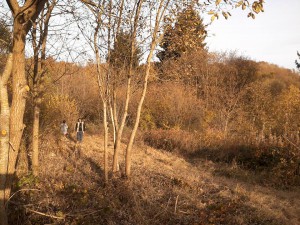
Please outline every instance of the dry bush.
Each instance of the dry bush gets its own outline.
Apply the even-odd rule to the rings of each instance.
[[[258,145],[260,146],[242,145],[237,146],[234,142],[233,144],[224,146],[224,148],[220,149],[220,152],[227,152],[227,162],[231,164],[235,161],[240,168],[254,171],[255,173],[259,173],[267,177],[268,180],[267,185],[274,185],[278,187],[284,187],[292,185],[300,185],[300,176],[299,172],[300,160],[300,150],[291,145],[281,146],[262,144]],[[220,157],[216,157],[223,161]]]
[[[269,171],[272,175],[272,179],[274,183],[279,184],[283,186],[292,185],[300,185],[300,175],[299,171],[300,165],[300,150],[296,147],[288,144],[282,147],[276,146],[264,146],[256,150],[256,158],[259,163],[264,166],[263,168]]]
[[[177,152],[185,155],[191,153],[192,153],[198,150],[200,146],[198,145],[200,144],[197,138],[195,137],[198,136],[187,131],[173,129],[169,130],[165,130],[159,129],[157,130],[153,130],[145,133],[144,135],[144,139],[145,143],[153,147],[160,149],[166,150],[172,152]]]
[[[190,88],[178,83],[164,83],[162,84],[154,84],[149,87],[148,95],[146,99],[144,109],[142,113],[141,120],[141,128],[146,129],[160,128],[167,129],[174,128],[178,129],[179,128],[187,130],[195,130],[200,128],[202,111],[200,105],[200,103],[196,96],[191,92]]]
[[[299,169],[300,165],[300,151],[295,146],[287,144],[283,146],[279,146],[268,142],[258,144],[258,145],[249,143],[242,139],[232,138],[225,138],[220,134],[212,132],[205,134],[191,133],[187,131],[171,129],[172,130],[165,130],[160,129],[147,132],[144,135],[144,142],[148,145],[160,149],[181,154],[183,156],[192,161],[196,158],[202,158],[211,160],[215,162],[226,163],[230,165],[234,163],[241,169],[249,170],[264,174],[270,179],[269,184],[274,185],[286,186],[287,185],[296,185],[300,184],[300,173]]]
[[[97,74],[95,65],[89,65],[85,67],[79,67],[74,71],[73,71],[71,75],[63,77],[60,82],[61,82],[63,86],[63,90],[61,90],[61,94],[65,94],[69,95],[71,99],[75,99],[77,103],[78,110],[80,114],[80,117],[82,117],[86,120],[96,123],[100,122],[99,121],[102,107],[101,100],[99,94],[99,88],[97,84],[97,78],[96,74]]]
[[[300,92],[297,86],[299,79],[290,71],[269,66],[263,68],[261,63],[257,63],[244,57],[233,54],[206,54],[194,52],[178,59],[166,62],[160,66],[160,73],[159,78],[167,82],[153,84],[149,89],[149,94],[146,102],[141,125],[145,130],[150,129],[145,135],[145,142],[152,146],[170,151],[176,151],[186,156],[210,158],[215,161],[231,163],[235,162],[240,166],[246,169],[261,171],[265,171],[270,174],[274,181],[276,177],[281,179],[282,183],[293,184],[299,160],[299,152],[291,145],[280,141],[278,135],[289,137],[297,146],[299,142],[299,118],[297,114],[300,110],[299,106]],[[277,139],[279,141],[271,141],[271,137]]]
[[[69,127],[72,131],[73,125],[77,120],[79,116],[78,107],[77,102],[69,97],[68,95],[57,95],[53,94],[53,95],[48,96],[44,106],[41,122],[42,126],[46,132],[53,132],[53,131],[58,133],[60,132],[59,127],[62,121],[62,120],[66,120]]]

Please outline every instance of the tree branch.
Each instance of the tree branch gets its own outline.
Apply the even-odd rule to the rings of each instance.
[[[13,60],[13,55],[11,52],[8,56],[7,62],[5,68],[5,69],[1,77],[2,77],[3,84],[7,83],[8,80],[11,74],[13,61],[12,58]]]
[[[20,8],[17,1],[15,0],[6,0],[7,3],[12,12],[13,15],[17,14],[16,13]]]
[[[92,1],[90,0],[80,0],[83,4],[92,6],[98,8],[98,5]]]

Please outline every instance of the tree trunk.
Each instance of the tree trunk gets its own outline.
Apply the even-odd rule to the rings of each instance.
[[[122,136],[126,120],[128,112],[128,108],[130,99],[131,85],[131,77],[130,75],[127,81],[127,89],[125,105],[124,107],[124,111],[121,122],[119,127],[117,127],[116,138],[116,142],[114,147],[113,164],[113,172],[117,172],[118,170],[118,159],[119,151],[121,143]]]
[[[113,110],[113,106],[112,108],[111,104],[109,104],[109,109],[111,120],[113,132],[113,142],[115,145],[116,141],[116,129],[114,115]]]
[[[113,172],[119,171],[118,170],[118,158],[119,150],[121,142],[122,135],[126,120],[128,112],[128,108],[130,99],[131,87],[131,82],[133,71],[133,57],[136,51],[136,45],[135,47],[137,31],[140,13],[144,1],[138,0],[134,19],[133,29],[131,43],[131,52],[129,70],[127,84],[126,103],[125,101],[124,111],[120,126],[118,129],[117,134],[116,142],[114,151],[113,162]]]
[[[125,165],[125,173],[127,177],[130,177],[131,171],[131,155],[133,143],[139,123],[140,119],[141,112],[144,100],[146,95],[151,65],[151,61],[155,47],[159,42],[163,36],[162,33],[158,39],[157,34],[157,33],[159,29],[159,26],[167,8],[170,1],[171,0],[166,0],[166,3],[164,0],[160,0],[159,6],[157,10],[154,29],[152,35],[152,39],[149,53],[147,59],[147,65],[145,73],[145,75],[143,83],[143,88],[140,100],[138,106],[137,111],[136,118],[133,130],[132,130],[128,144],[126,148]]]
[[[9,155],[8,172],[9,176],[7,177],[6,184],[5,198],[8,199],[10,195],[11,187],[13,180],[13,176],[15,172],[16,163],[22,136],[25,125],[23,123],[23,118],[25,110],[26,99],[26,95],[29,89],[27,83],[25,73],[25,41],[26,33],[23,29],[21,24],[15,21],[14,28],[13,61],[13,67],[12,72],[13,76],[12,91],[13,93],[12,98],[12,102],[10,114],[10,144]]]
[[[0,110],[1,108],[0,117],[0,173],[0,225],[6,225],[8,224],[5,207],[5,187],[7,175],[8,156],[9,150],[9,124],[10,110],[9,106],[8,97],[7,83],[9,78],[11,74],[12,69],[13,55],[9,54],[7,61],[5,70],[0,79],[0,101],[1,105]]]
[[[141,112],[144,100],[146,95],[148,82],[148,78],[150,73],[151,61],[154,49],[156,45],[156,41],[154,40],[153,40],[151,45],[150,52],[147,59],[147,66],[145,76],[144,78],[143,91],[138,105],[136,118],[133,130],[132,130],[128,144],[126,149],[125,166],[125,173],[127,177],[130,177],[131,171],[131,155],[133,143],[136,133],[139,124]]]
[[[34,103],[33,122],[32,139],[32,171],[34,176],[38,176],[39,168],[39,134],[40,112],[40,103],[43,93],[43,89],[42,91],[41,84],[43,83],[42,79],[44,75],[45,70],[46,50],[46,46],[48,35],[49,23],[51,16],[51,14],[57,2],[58,1],[54,0],[51,4],[47,3],[47,12],[45,18],[40,20],[42,21],[39,23],[40,29],[40,36],[38,41],[37,38],[37,22],[33,22],[32,33],[32,41],[34,53],[34,72],[33,70],[34,75],[33,79]],[[39,50],[41,50],[40,70],[39,69]],[[42,14],[44,16],[44,9]]]
[[[12,102],[10,111],[3,113],[9,115],[9,116],[2,117],[7,121],[3,124],[1,120],[1,125],[6,127],[8,138],[6,138],[0,143],[5,145],[3,149],[1,145],[0,155],[1,166],[5,166],[4,170],[0,172],[0,210],[1,216],[0,221],[2,225],[6,225],[7,222],[4,205],[5,201],[9,198],[14,175],[15,173],[16,163],[24,127],[23,120],[26,102],[26,95],[29,89],[26,79],[25,72],[25,43],[26,35],[30,29],[33,21],[35,21],[40,12],[43,8],[46,0],[32,1],[31,0],[25,1],[22,7],[19,6],[19,1],[7,0],[8,5],[14,18],[13,23],[13,46],[12,51],[13,55],[12,60],[12,73],[13,77],[12,86]],[[6,98],[7,92],[7,88],[5,88],[4,95],[1,93],[1,105],[6,103],[2,102],[2,98]],[[4,110],[9,109],[8,103],[4,106]],[[2,80],[1,85],[1,90],[3,85],[7,83]],[[1,114],[3,109],[1,108]]]
[[[103,104],[103,117],[104,135],[104,167],[105,183],[109,182],[108,181],[108,132],[107,115],[107,104],[105,101]]]
[[[32,171],[34,176],[38,176],[39,166],[39,129],[40,113],[40,109],[38,105],[37,104],[34,108],[33,126],[33,130],[32,143]]]

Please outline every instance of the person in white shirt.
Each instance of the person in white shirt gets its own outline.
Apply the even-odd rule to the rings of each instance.
[[[66,122],[66,120],[63,120],[60,126],[61,132],[65,137],[68,137],[68,126]]]

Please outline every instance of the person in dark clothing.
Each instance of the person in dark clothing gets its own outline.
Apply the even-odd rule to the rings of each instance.
[[[83,119],[79,118],[78,121],[75,126],[75,130],[77,134],[76,136],[77,138],[77,142],[80,142],[81,143],[83,139],[83,135],[85,131],[85,123],[81,120]]]

